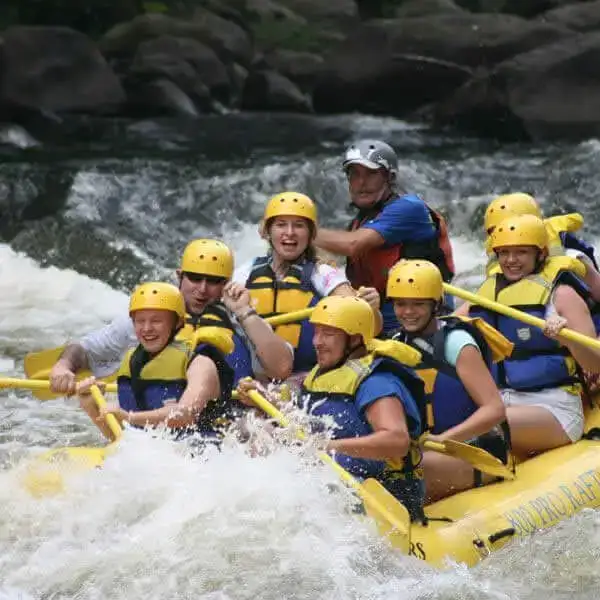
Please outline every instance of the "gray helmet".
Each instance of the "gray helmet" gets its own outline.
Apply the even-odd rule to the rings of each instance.
[[[372,170],[383,168],[395,177],[397,174],[398,158],[395,152],[391,146],[383,141],[368,139],[355,142],[350,146],[346,150],[343,163],[343,168],[346,172],[348,167],[353,164],[360,164]]]

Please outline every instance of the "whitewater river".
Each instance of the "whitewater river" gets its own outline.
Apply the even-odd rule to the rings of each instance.
[[[339,163],[344,144],[359,136],[382,136],[395,145],[401,158],[401,179],[449,217],[461,284],[472,287],[481,279],[483,259],[480,231],[483,205],[495,194],[517,189],[536,193],[547,213],[578,210],[586,216],[586,237],[597,239],[600,142],[590,141],[575,145],[501,146],[432,133],[392,120],[358,117],[315,118],[309,117],[230,116],[208,118],[195,123],[82,123],[32,139],[21,130],[0,130],[0,202],[8,198],[13,212],[0,218],[0,231],[8,243],[0,245],[0,376],[22,376],[22,359],[27,352],[56,346],[102,324],[126,310],[128,291],[138,280],[169,277],[186,242],[197,236],[220,236],[234,248],[240,264],[265,249],[255,230],[267,197],[285,189],[299,189],[317,198],[322,222],[342,227],[350,215]],[[597,598],[600,593],[600,517],[589,510],[557,528],[503,550],[470,571],[457,564],[442,572],[396,553],[377,537],[371,524],[350,515],[354,500],[349,492],[329,493],[336,476],[314,461],[307,449],[273,449],[267,457],[251,458],[246,449],[231,442],[221,451],[192,461],[179,446],[135,432],[125,436],[121,450],[100,470],[91,470],[68,481],[69,493],[44,499],[32,498],[22,481],[31,457],[54,446],[101,445],[100,436],[71,399],[41,403],[25,392],[0,392],[0,600],[59,599],[340,599],[551,600]],[[25,223],[11,214],[26,205]]]

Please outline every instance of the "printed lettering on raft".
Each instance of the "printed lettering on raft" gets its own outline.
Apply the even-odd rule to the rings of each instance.
[[[579,474],[572,483],[559,485],[553,490],[536,497],[503,514],[504,517],[515,530],[517,536],[531,535],[535,530],[544,528],[556,523],[562,518],[575,513],[585,506],[594,507],[600,505],[600,472],[591,469]]]
[[[426,561],[426,553],[424,548],[421,542],[414,543],[410,541],[409,546],[409,555]]]

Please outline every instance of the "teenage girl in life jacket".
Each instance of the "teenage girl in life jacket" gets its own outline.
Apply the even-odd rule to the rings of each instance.
[[[317,257],[313,243],[317,230],[317,210],[315,204],[308,196],[295,192],[283,192],[271,198],[266,206],[261,227],[261,235],[268,240],[270,248],[266,255],[256,258],[247,268],[237,269],[233,279],[249,290],[254,310],[264,318],[296,311],[315,306],[321,298],[332,295],[349,296],[359,295],[371,305],[381,330],[381,317],[379,311],[379,296],[375,289],[363,288],[357,292],[353,289],[342,271],[320,261]],[[277,326],[274,331],[294,348],[293,373],[305,373],[313,367],[317,359],[312,342],[314,326],[307,320],[297,323]]]
[[[452,440],[469,443],[489,452],[507,464],[509,452],[509,438],[504,405],[490,370],[493,360],[511,353],[512,344],[491,327],[482,321],[453,317],[437,317],[443,296],[443,280],[438,268],[426,260],[401,260],[390,270],[387,287],[387,298],[393,300],[395,313],[400,327],[392,338],[410,345],[421,353],[422,359],[415,372],[424,380],[427,403],[427,418],[426,429],[430,432],[429,439],[436,441]],[[476,470],[469,464],[459,459],[425,450],[423,463],[428,501],[435,501],[454,493],[492,481],[489,477]]]

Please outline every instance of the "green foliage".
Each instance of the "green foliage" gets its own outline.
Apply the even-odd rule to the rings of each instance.
[[[280,20],[272,18],[259,21],[252,24],[252,30],[259,47],[263,49],[282,48],[299,51],[314,52],[321,52],[331,46],[335,40],[325,32],[310,24],[305,24],[288,20]]]
[[[154,2],[143,2],[144,12],[149,13],[165,13],[169,12],[169,8],[166,4],[159,2]]]

